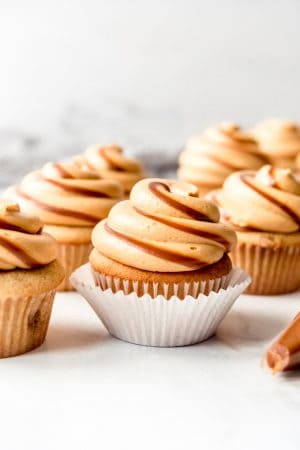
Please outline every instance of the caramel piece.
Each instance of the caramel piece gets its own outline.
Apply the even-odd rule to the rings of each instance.
[[[293,369],[297,367],[300,368],[300,312],[297,315],[289,325],[267,351],[266,355],[266,359],[268,366],[272,369],[273,373],[276,373],[284,371]]]

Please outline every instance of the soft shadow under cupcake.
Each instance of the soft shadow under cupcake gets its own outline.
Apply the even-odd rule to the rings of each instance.
[[[34,352],[37,354],[42,353],[58,352],[72,350],[78,350],[103,344],[107,340],[111,338],[103,327],[103,329],[92,329],[88,326],[79,326],[76,324],[51,324],[46,342]]]

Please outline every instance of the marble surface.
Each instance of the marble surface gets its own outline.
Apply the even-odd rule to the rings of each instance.
[[[121,342],[109,336],[99,320],[89,306],[77,293],[57,294],[47,341],[42,347],[26,355],[0,361],[1,429],[1,448],[8,450],[54,449],[69,448],[73,450],[115,449],[150,450],[157,449],[174,450],[206,448],[210,450],[270,450],[299,450],[300,371],[274,377],[266,368],[261,367],[262,356],[267,346],[300,309],[300,293],[272,298],[243,296],[239,299],[222,323],[215,337],[201,344],[183,348],[164,349],[144,347]]]
[[[79,138],[68,139],[61,136],[62,139],[50,137],[40,138],[10,130],[10,131],[0,131],[0,172],[0,190],[4,190],[7,186],[17,183],[29,172],[40,168],[45,162],[60,160],[65,160],[82,152],[93,141],[88,139],[83,140]],[[127,155],[137,157],[143,164],[146,170],[149,175],[169,177],[174,176],[177,168],[177,157],[179,152],[179,148],[174,148],[168,151],[165,151],[158,147],[150,149],[142,146],[138,147],[124,147]],[[119,141],[112,139],[105,142],[120,142],[124,143],[125,139]]]

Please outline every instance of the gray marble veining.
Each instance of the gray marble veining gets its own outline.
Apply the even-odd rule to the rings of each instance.
[[[106,115],[98,113],[87,108],[74,106],[66,108],[56,129],[46,133],[40,134],[17,128],[0,128],[0,189],[17,181],[27,173],[42,166],[46,161],[64,160],[82,152],[91,143],[107,144],[116,143],[124,147],[128,155],[134,155],[142,161],[149,173],[158,176],[175,176],[177,155],[185,140],[170,132],[170,127],[178,130],[179,126],[176,112],[172,117],[171,112],[157,111],[155,114],[137,107],[121,105],[112,109],[110,115],[106,110]],[[164,117],[169,124],[165,131],[156,136],[151,136],[152,128],[157,129],[155,122],[162,121]]]

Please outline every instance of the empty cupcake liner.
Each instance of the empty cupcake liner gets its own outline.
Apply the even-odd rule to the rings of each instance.
[[[182,300],[175,295],[168,300],[162,294],[152,298],[147,291],[147,286],[145,282],[144,295],[138,296],[135,292],[127,293],[126,288],[126,280],[119,280],[119,291],[113,292],[110,286],[104,290],[96,283],[89,263],[74,271],[70,280],[75,289],[87,300],[111,335],[128,342],[148,346],[171,347],[191,345],[206,340],[214,334],[218,326],[240,294],[245,290],[251,281],[250,277],[241,269],[233,269],[228,276],[226,289],[222,288],[217,292],[212,291],[208,295],[200,294],[195,297],[188,295]],[[106,281],[108,286],[116,281],[108,276]]]
[[[72,291],[73,287],[70,282],[69,279],[70,276],[75,269],[88,262],[90,253],[92,249],[92,243],[78,244],[69,244],[59,243],[59,248],[57,257],[63,266],[66,274],[64,279],[62,283],[58,286],[57,291]]]
[[[251,276],[253,281],[246,291],[247,294],[266,295],[272,295],[288,293],[295,291],[300,288],[300,246],[289,246],[276,249],[268,248],[264,248],[257,245],[243,243],[239,243],[234,251],[230,254],[233,264],[243,268]]]
[[[15,298],[0,298],[0,358],[9,357],[25,353],[41,345],[44,341],[46,336],[54,299],[55,295],[55,290],[35,296]]]

